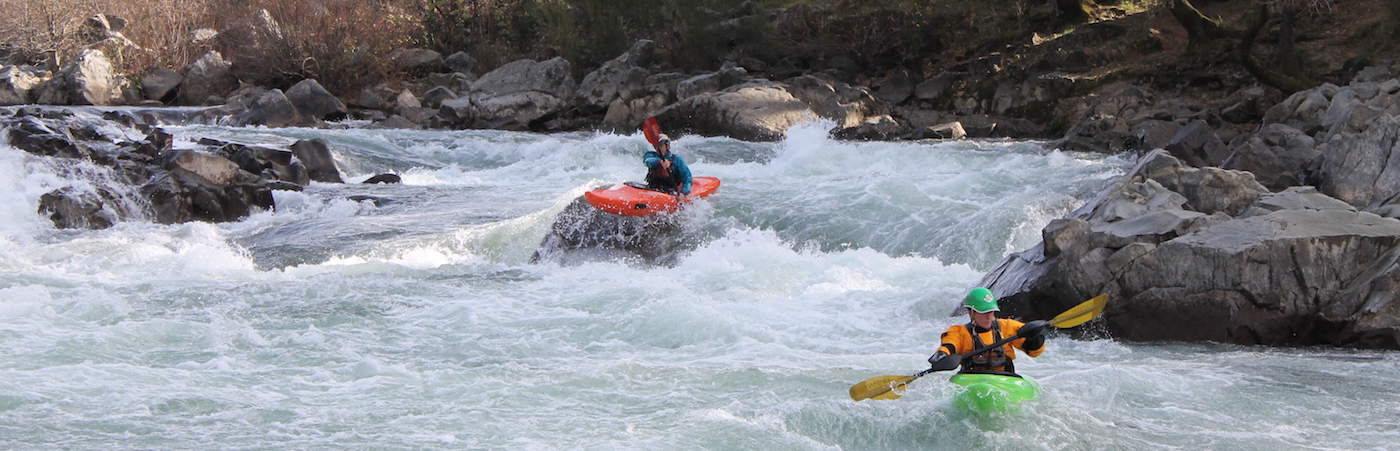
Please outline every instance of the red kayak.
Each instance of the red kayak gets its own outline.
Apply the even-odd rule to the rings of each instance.
[[[679,206],[679,202],[674,195],[648,189],[643,184],[626,183],[586,192],[585,199],[591,205],[605,212],[625,216],[648,216],[660,213],[675,211]],[[719,179],[714,177],[693,177],[690,198],[707,197],[718,189],[721,183]]]

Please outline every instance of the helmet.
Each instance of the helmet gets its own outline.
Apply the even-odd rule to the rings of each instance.
[[[664,144],[662,143],[668,144],[670,143],[670,139],[668,135],[664,134],[660,134],[657,143],[660,144]]]
[[[980,313],[986,313],[994,311],[1000,311],[994,295],[989,289],[982,287],[976,287],[969,292],[965,297],[962,304],[973,311]]]

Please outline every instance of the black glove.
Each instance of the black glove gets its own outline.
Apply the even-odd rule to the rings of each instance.
[[[936,366],[939,361],[947,357],[949,355],[943,350],[939,350],[931,356],[928,360],[931,366]]]
[[[1041,320],[1037,320],[1026,323],[1020,327],[1018,334],[1023,337],[1028,338],[1039,337],[1043,337],[1046,332],[1047,321]]]

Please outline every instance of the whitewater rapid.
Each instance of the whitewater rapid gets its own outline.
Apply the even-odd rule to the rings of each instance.
[[[880,374],[910,374],[920,370],[961,295],[1004,255],[1036,244],[1041,228],[1123,173],[1132,158],[1059,152],[1035,142],[855,143],[831,141],[819,125],[796,129],[784,142],[759,144],[719,138],[682,137],[674,144],[696,173],[725,180],[718,193],[684,213],[705,240],[670,265],[652,266],[627,258],[529,263],[558,212],[590,187],[640,178],[644,140],[636,135],[174,127],[178,148],[204,137],[276,146],[311,137],[329,140],[347,182],[388,171],[403,174],[403,185],[315,184],[303,192],[276,192],[277,209],[235,223],[162,225],[135,219],[101,231],[57,230],[36,212],[39,195],[62,186],[86,191],[109,183],[101,169],[42,158],[0,146],[0,251],[0,448],[150,449],[155,448],[868,449],[1388,448],[1400,441],[1400,356],[1392,352],[1123,343],[1108,337],[1084,342],[1055,336],[1046,354],[1017,366],[1046,390],[1025,413],[990,432],[948,411],[949,385],[938,375],[922,378],[898,401],[853,403],[845,393],[850,384]],[[354,194],[382,198],[380,206],[346,199]]]

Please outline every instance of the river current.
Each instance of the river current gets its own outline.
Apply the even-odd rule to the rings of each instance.
[[[108,184],[104,170],[38,157],[0,143],[0,344],[0,449],[463,449],[1396,449],[1400,438],[1400,353],[1323,348],[1283,349],[1204,344],[1149,344],[1052,336],[1044,356],[1018,360],[1017,370],[1042,384],[1044,395],[991,431],[951,412],[946,375],[920,378],[901,400],[851,402],[846,388],[871,376],[919,372],[943,329],[966,318],[950,316],[963,293],[1003,256],[1036,244],[1043,225],[1073,209],[1132,165],[1131,157],[1059,152],[1036,142],[851,143],[829,140],[820,125],[798,128],[780,143],[749,143],[720,138],[682,137],[674,145],[696,174],[722,178],[720,191],[681,214],[705,239],[664,266],[622,257],[567,262],[530,260],[560,210],[589,188],[642,177],[641,135],[236,128],[193,125],[171,128],[180,148],[204,137],[281,146],[306,137],[328,139],[348,184],[314,184],[303,192],[275,192],[277,208],[234,223],[163,225],[137,219],[100,231],[58,230],[36,212],[39,195],[62,186],[82,190]],[[353,184],[383,171],[403,174],[402,185]],[[381,205],[347,200],[354,194],[376,196]]]

